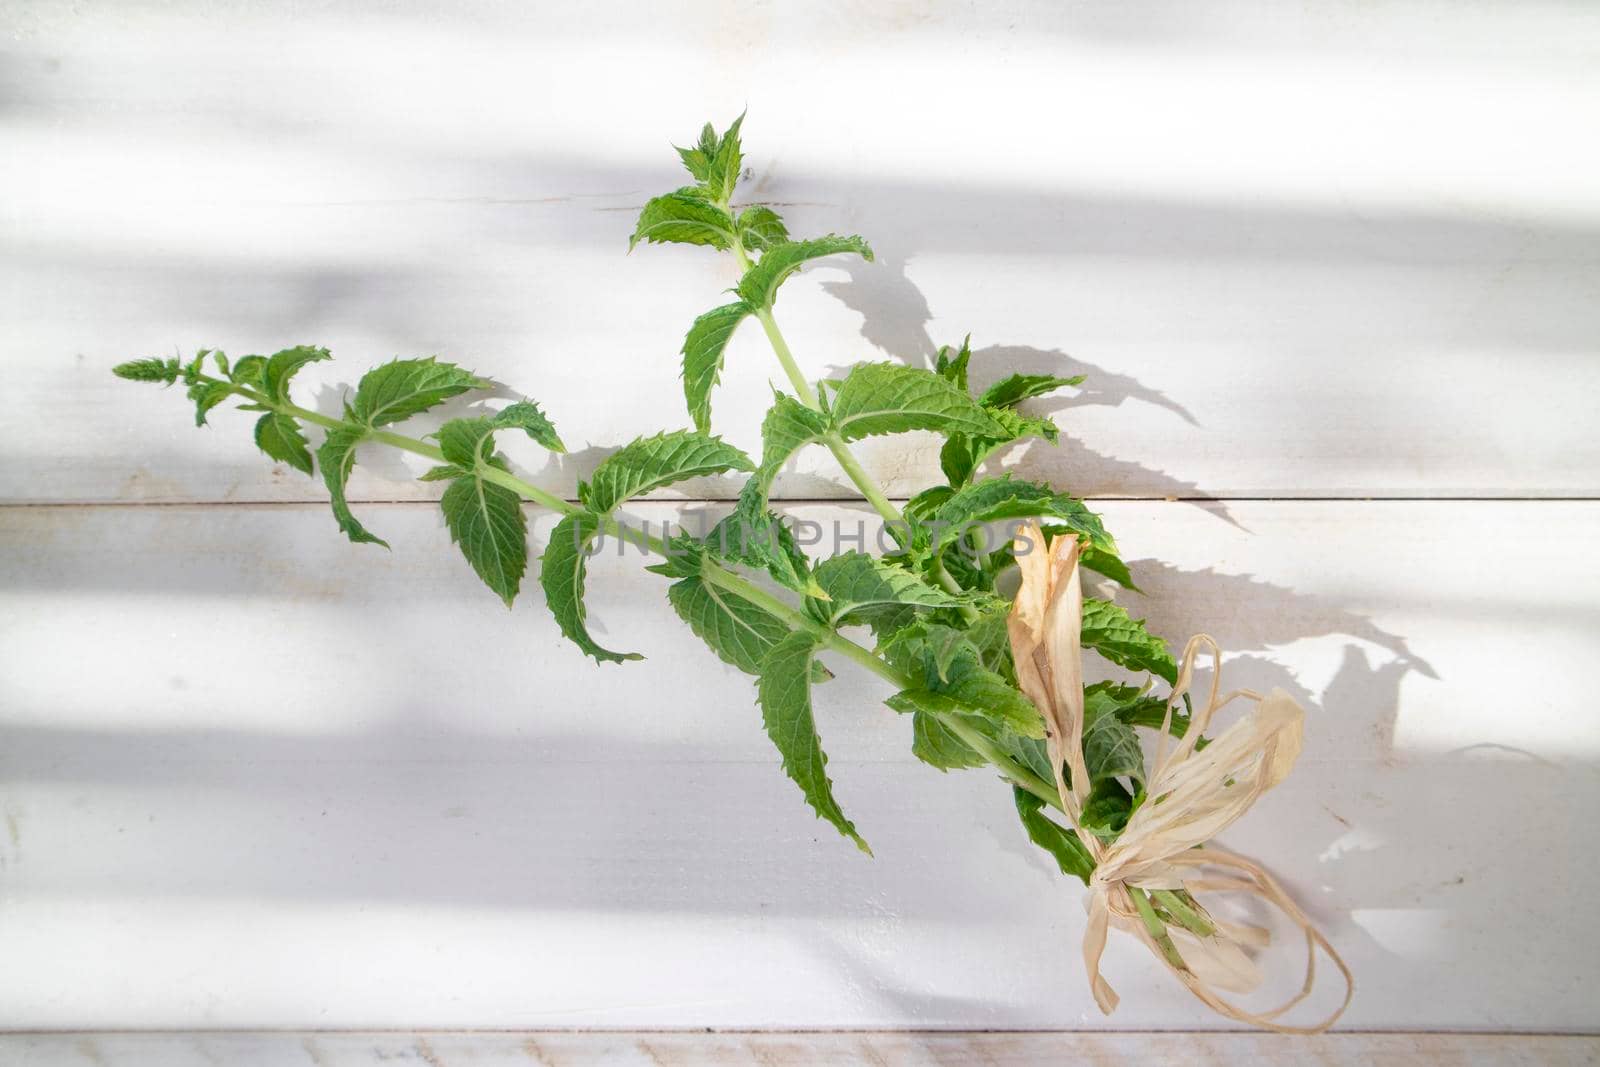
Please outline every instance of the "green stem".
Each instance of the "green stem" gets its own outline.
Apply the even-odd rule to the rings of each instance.
[[[716,566],[707,559],[703,577],[711,583],[747,600],[778,618],[792,628],[811,633],[823,647],[842,655],[887,681],[897,689],[914,688],[914,683],[872,651],[844,637],[829,627],[797,610],[740,576]],[[1056,789],[1003,751],[993,741],[964,721],[960,715],[937,714],[939,721],[995,766],[1012,782],[1058,809],[1062,806]]]
[[[907,525],[903,515],[888,498],[872,475],[862,466],[842,436],[836,431],[830,433],[822,440],[851,482],[886,523],[902,529]],[[787,342],[778,326],[770,308],[757,308],[755,313],[781,366],[800,400],[812,409],[820,409],[818,397],[800,369]],[[942,561],[935,559],[933,569],[935,577],[946,591],[958,595],[964,591],[944,567]],[[732,248],[743,272],[750,269],[751,261],[741,242],[735,240]],[[969,606],[962,606],[959,611],[968,622],[977,620],[978,612]]]
[[[813,634],[822,646],[840,654],[903,690],[913,685],[881,657],[808,616],[747,579],[707,558],[702,561],[702,578],[758,606],[790,626]],[[448,462],[442,450],[426,441],[389,431],[375,430],[358,423],[334,418],[290,403],[281,403],[256,390],[202,375],[204,382],[228,385],[237,394],[282,414],[290,415],[328,430],[359,429],[367,432],[371,440],[442,463]],[[1018,785],[1059,808],[1059,801],[1052,787],[998,749],[990,740],[952,715],[940,715],[941,721]],[[484,466],[479,475],[555,512],[565,515],[581,514],[582,508],[497,467]],[[663,539],[646,533],[642,537],[652,551],[665,556],[668,547]],[[608,534],[620,537],[620,525],[609,514],[601,520]]]
[[[819,409],[819,401],[816,393],[801,371],[770,309],[762,308],[756,310],[755,315],[762,325],[770,344],[798,397],[810,408]]]
[[[442,463],[448,462],[441,449],[422,440],[383,430],[376,430],[358,423],[333,418],[290,403],[280,403],[260,392],[201,374],[200,379],[208,383],[226,384],[243,397],[281,413],[291,415],[329,430],[356,429],[366,432],[369,439]],[[581,513],[582,508],[496,467],[486,466],[479,471],[483,479],[502,486],[533,502],[564,515]]]

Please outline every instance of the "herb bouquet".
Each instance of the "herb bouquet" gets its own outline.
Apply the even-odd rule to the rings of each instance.
[[[786,772],[818,815],[865,852],[869,846],[835,798],[812,712],[811,687],[830,676],[822,660],[839,657],[882,677],[896,690],[885,703],[907,717],[913,754],[941,770],[992,767],[1009,783],[1025,835],[1091,891],[1084,953],[1095,1001],[1108,1013],[1117,1003],[1097,964],[1111,925],[1135,935],[1197,996],[1227,1017],[1285,1031],[1312,1032],[1331,1026],[1350,999],[1350,974],[1330,945],[1262,868],[1209,842],[1288,772],[1299,749],[1302,712],[1286,694],[1220,693],[1220,651],[1206,636],[1195,637],[1180,658],[1113,600],[1083,596],[1083,571],[1136,589],[1102,520],[1081,501],[1043,484],[980,473],[987,458],[1013,441],[1058,436],[1054,423],[1021,410],[1024,400],[1081,384],[1081,379],[1013,373],[974,395],[968,384],[969,347],[941,350],[932,371],[890,363],[861,363],[839,379],[810,383],[800,371],[773,313],[781,286],[806,262],[833,255],[873,256],[861,236],[794,239],[771,206],[733,204],[742,170],[740,118],[721,137],[707,124],[695,146],[677,150],[694,183],[648,201],[630,241],[697,244],[734,256],[743,274],[729,301],[695,318],[682,344],[683,392],[694,428],[640,437],[601,461],[570,503],[520,478],[496,449],[497,434],[519,431],[550,451],[564,451],[554,424],[528,399],[488,415],[451,419],[426,439],[401,434],[395,426],[449,399],[491,384],[438,359],[398,359],[366,372],[337,419],[295,404],[290,387],[302,366],[331,358],[327,349],[305,346],[230,361],[219,351],[201,351],[193,360],[141,359],[114,368],[123,379],[185,384],[199,426],[224,401],[256,414],[254,441],[270,458],[324,479],[337,525],[353,542],[385,545],[351,510],[344,490],[361,446],[386,445],[433,460],[423,480],[446,482],[440,504],[452,537],[475,572],[508,606],[518,593],[528,564],[524,501],[559,513],[538,570],[545,601],[564,635],[600,664],[641,658],[600,646],[585,626],[586,559],[600,538],[628,536],[655,552],[671,606],[719,658],[755,677],[759,710]],[[813,445],[827,449],[884,522],[890,551],[810,558],[767,498],[776,474],[794,454]],[[1307,965],[1304,988],[1277,1011],[1252,1015],[1221,998],[1261,981],[1246,948],[1264,945],[1266,931],[1217,919],[1197,899],[1203,891],[1250,892],[1281,909],[1306,935]],[[792,391],[777,393],[763,423],[760,462],[710,433],[712,396],[730,337],[750,319],[764,332]],[[616,513],[627,500],[689,478],[735,471],[749,474],[732,514],[701,535],[625,531]],[[941,483],[896,506],[858,461],[850,446],[863,438],[919,430],[943,435]],[[1303,1027],[1277,1021],[1311,992],[1319,947],[1345,976],[1345,1001],[1327,1017]],[[1254,705],[1210,743],[1202,737],[1217,710],[1237,697]],[[1083,648],[1135,677],[1083,684]],[[1212,656],[1211,691],[1197,709],[1188,691],[1199,652]],[[1148,770],[1138,729],[1158,735]],[[325,431],[313,453],[306,427]],[[1009,523],[1013,538],[986,536]]]

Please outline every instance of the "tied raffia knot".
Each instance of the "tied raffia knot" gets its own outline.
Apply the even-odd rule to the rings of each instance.
[[[1145,798],[1115,840],[1107,843],[1082,827],[1082,812],[1091,784],[1083,750],[1084,704],[1080,646],[1082,602],[1078,539],[1061,536],[1048,543],[1036,523],[1019,530],[1017,556],[1022,582],[1007,625],[1020,687],[1042,711],[1061,809],[1096,865],[1089,880],[1088,919],[1082,951],[1093,994],[1103,1013],[1113,1012],[1119,999],[1098,968],[1111,926],[1137,936],[1201,1001],[1228,1018],[1283,1033],[1317,1033],[1329,1028],[1343,1012],[1353,993],[1353,977],[1343,960],[1297,905],[1258,864],[1208,843],[1289,773],[1301,749],[1304,712],[1280,689],[1263,696],[1249,690],[1221,691],[1221,648],[1203,633],[1188,641],[1167,706],[1154,763],[1145,785]],[[1243,994],[1260,986],[1261,974],[1244,948],[1264,948],[1270,937],[1264,928],[1218,921],[1194,903],[1194,894],[1211,891],[1245,892],[1259,897],[1296,923],[1306,938],[1306,971],[1301,991],[1273,1010],[1253,1014],[1220,997],[1218,990]],[[1327,955],[1344,978],[1345,996],[1337,1009],[1316,1023],[1297,1027],[1275,1021],[1312,994],[1318,949]],[[1196,659],[1205,650],[1213,664],[1209,697],[1194,710],[1181,739],[1168,752],[1175,709],[1190,691]],[[1254,705],[1203,749],[1198,743],[1217,712],[1238,699]],[[1152,896],[1163,903],[1169,923],[1154,908]]]

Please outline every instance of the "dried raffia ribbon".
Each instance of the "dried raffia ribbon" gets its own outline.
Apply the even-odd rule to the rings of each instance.
[[[1202,1002],[1229,1019],[1284,1033],[1318,1033],[1342,1016],[1353,994],[1353,978],[1347,965],[1307,916],[1260,865],[1208,842],[1288,774],[1300,751],[1304,713],[1289,695],[1278,689],[1263,697],[1247,689],[1221,694],[1221,650],[1211,637],[1197,634],[1187,644],[1167,707],[1153,769],[1145,786],[1146,798],[1114,841],[1107,843],[1082,827],[1081,812],[1090,783],[1082,746],[1084,703],[1080,645],[1082,605],[1078,539],[1065,535],[1047,543],[1038,525],[1029,523],[1018,532],[1017,558],[1022,580],[1007,626],[1020,686],[1045,716],[1049,751],[1064,814],[1094,862],[1083,951],[1093,994],[1103,1013],[1113,1012],[1119,999],[1098,968],[1111,925],[1136,935]],[[1253,1014],[1224,999],[1217,991],[1250,992],[1262,979],[1243,946],[1263,947],[1269,938],[1264,929],[1206,919],[1196,924],[1206,936],[1179,925],[1164,928],[1145,895],[1162,890],[1246,892],[1277,908],[1304,932],[1307,969],[1301,991],[1273,1010]],[[1345,996],[1336,1010],[1313,1025],[1295,1026],[1276,1021],[1308,998],[1315,986],[1317,950],[1322,950],[1345,979]],[[1174,708],[1190,690],[1196,658],[1204,649],[1214,664],[1208,699],[1193,712],[1182,740],[1168,753]],[[1217,711],[1241,697],[1255,706],[1200,750],[1196,745]],[[1207,878],[1204,867],[1222,872]]]

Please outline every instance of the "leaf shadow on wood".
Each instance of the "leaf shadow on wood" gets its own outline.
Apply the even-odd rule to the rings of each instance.
[[[873,263],[844,257],[828,266],[844,269],[848,281],[823,281],[820,288],[862,316],[861,335],[892,358],[914,367],[930,368],[939,346],[928,330],[934,316],[923,293],[907,273],[908,255],[880,247]],[[1068,421],[1057,444],[1036,440],[1023,441],[999,451],[986,465],[991,469],[1004,467],[1068,490],[1086,479],[1098,487],[1111,487],[1095,494],[1101,496],[1151,497],[1204,501],[1220,519],[1238,525],[1227,509],[1194,483],[1150,467],[1099,453],[1074,436]],[[981,346],[973,351],[970,374],[975,391],[1010,373],[1050,374],[1062,377],[1085,376],[1081,389],[1030,401],[1026,409],[1050,414],[1093,406],[1120,406],[1134,400],[1167,410],[1192,427],[1200,426],[1192,413],[1178,401],[1128,375],[1111,372],[1061,351],[1004,344]],[[836,366],[829,369],[834,376],[848,372],[848,366]],[[945,343],[958,346],[960,338],[948,338]]]

